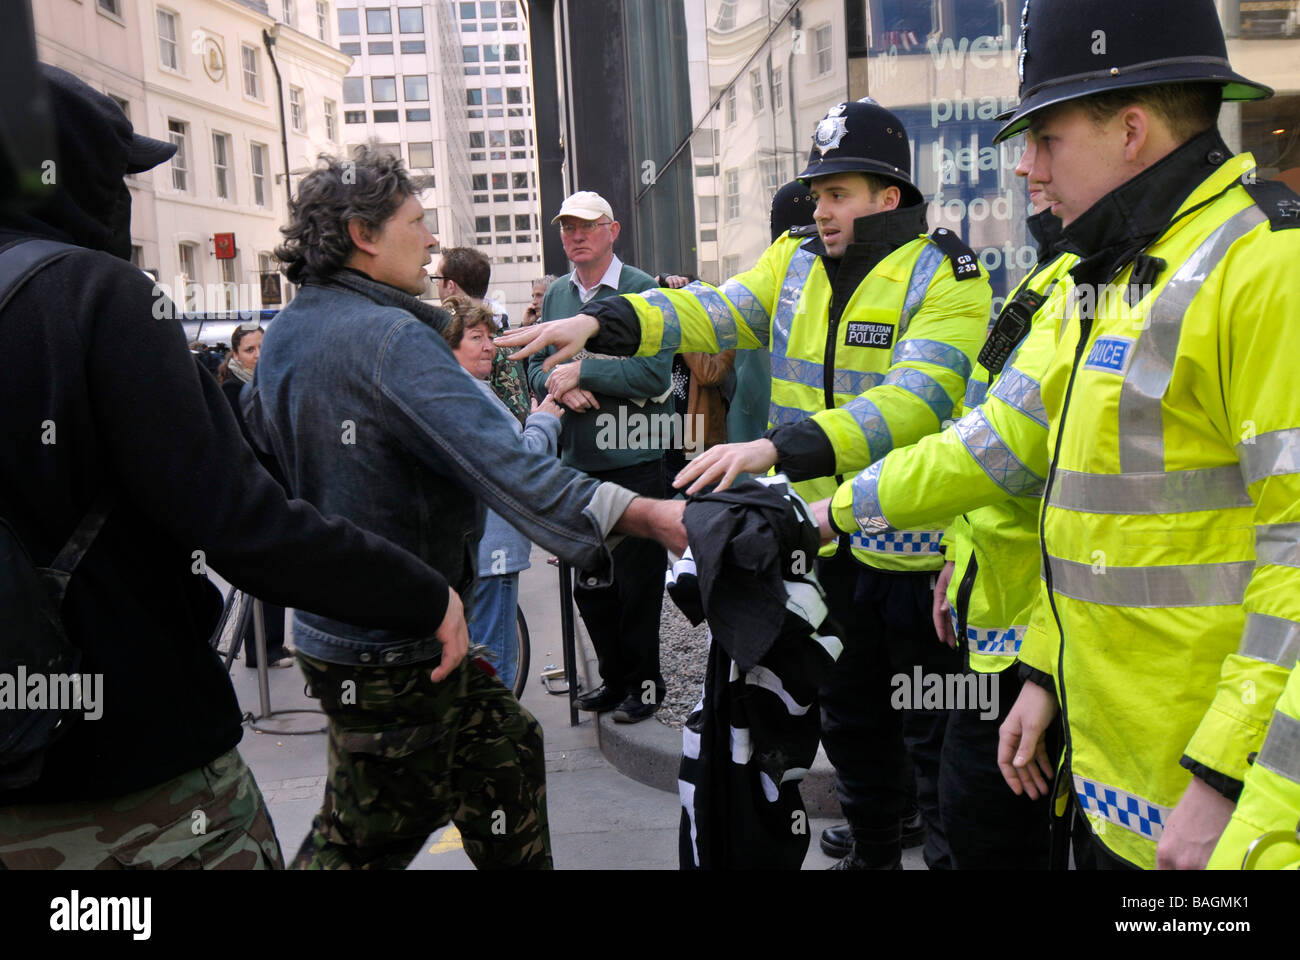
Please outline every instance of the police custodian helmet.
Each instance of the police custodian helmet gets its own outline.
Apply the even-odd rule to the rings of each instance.
[[[813,146],[806,169],[797,178],[804,181],[840,173],[859,172],[874,174],[892,181],[902,192],[901,206],[906,207],[923,202],[923,197],[911,179],[911,149],[904,126],[897,116],[868,97],[857,101],[836,104],[818,124],[813,135]]]
[[[1026,0],[1022,13],[1019,52],[1020,106],[998,119],[1010,119],[994,138],[995,144],[1028,128],[1030,115],[1046,107],[1100,92],[1172,83],[1201,82],[1221,84],[1225,101],[1261,100],[1272,95],[1272,89],[1242,77],[1232,70],[1214,0]]]

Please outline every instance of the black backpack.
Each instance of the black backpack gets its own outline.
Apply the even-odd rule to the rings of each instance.
[[[78,672],[82,653],[67,639],[59,610],[72,573],[97,536],[111,508],[112,493],[102,492],[48,568],[38,567],[9,523],[0,517],[0,791],[22,788],[40,777],[46,750],[84,711],[80,703],[51,703],[56,689],[65,692],[79,687],[49,682],[57,675],[70,676]],[[78,247],[46,240],[26,240],[0,250],[0,312],[26,280],[43,267]],[[38,674],[45,676],[45,706],[28,709],[26,678]]]

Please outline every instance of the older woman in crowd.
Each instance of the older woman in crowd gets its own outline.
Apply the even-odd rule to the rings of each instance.
[[[487,647],[493,656],[498,674],[506,687],[513,690],[518,666],[515,637],[519,571],[530,567],[531,542],[489,509],[478,555],[478,577],[471,595],[469,629],[472,642]],[[443,334],[459,363],[515,427],[521,443],[530,450],[556,455],[563,411],[549,396],[539,405],[534,400],[534,411],[521,427],[488,383],[496,350],[492,340],[495,330],[491,309],[455,295],[441,302],[452,319]]]

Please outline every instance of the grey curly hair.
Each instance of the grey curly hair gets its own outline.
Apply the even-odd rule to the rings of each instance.
[[[409,196],[416,195],[424,188],[424,178],[412,178],[403,167],[401,159],[361,145],[348,159],[320,154],[318,167],[301,181],[296,199],[290,201],[290,223],[280,229],[286,240],[274,252],[289,280],[296,284],[325,281],[343,267],[355,248],[348,231],[348,222],[356,218],[371,232],[378,231]]]

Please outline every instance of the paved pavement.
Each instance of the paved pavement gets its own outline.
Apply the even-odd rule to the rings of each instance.
[[[540,721],[545,731],[549,818],[556,869],[676,869],[679,805],[676,793],[649,786],[621,774],[602,756],[591,714],[580,714],[581,724],[570,727],[566,697],[546,694],[536,676],[546,664],[561,664],[557,573],[544,562],[546,553],[535,548],[532,567],[521,574],[520,601],[529,622],[533,665],[522,702]],[[247,727],[240,749],[262,788],[286,858],[291,858],[306,835],[322,797],[326,768],[325,734],[257,733]],[[433,835],[409,869],[473,869],[453,825]],[[315,703],[304,696],[302,676],[295,667],[269,670],[270,703],[274,710],[311,709]],[[260,714],[256,673],[239,662],[231,672],[242,709]],[[324,717],[312,713],[273,717],[259,725],[269,729],[315,730],[323,726]],[[816,836],[833,820],[811,819],[812,841],[803,869],[824,869],[833,863],[817,847]],[[904,867],[924,868],[917,850],[905,851]]]

